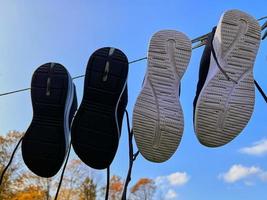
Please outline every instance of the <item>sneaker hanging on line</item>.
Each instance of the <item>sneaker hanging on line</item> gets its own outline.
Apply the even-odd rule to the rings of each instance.
[[[133,114],[133,132],[137,146],[141,154],[148,160],[154,162],[163,162],[169,159],[175,152],[181,140],[184,126],[183,112],[179,100],[179,92],[181,79],[186,70],[190,60],[192,47],[191,42],[183,33],[172,30],[163,30],[154,34],[150,41],[148,53],[148,65],[141,92],[140,93],[135,104]]]
[[[28,168],[37,175],[43,177],[52,177],[59,171],[64,161],[70,146],[70,128],[71,122],[77,108],[77,100],[75,87],[71,77],[66,69],[61,65],[57,63],[48,63],[37,68],[33,75],[31,85],[31,94],[33,110],[33,116],[32,121],[22,141],[22,153],[23,159]]]
[[[72,144],[75,152],[82,161],[89,166],[96,169],[104,169],[110,166],[115,156],[118,147],[124,113],[128,100],[127,86],[128,66],[128,60],[124,53],[118,49],[108,47],[99,49],[92,54],[88,62],[85,77],[83,98],[72,125]]]
[[[253,73],[253,68],[260,42],[261,29],[256,19],[249,15],[239,10],[231,10],[224,13],[221,18],[217,27],[215,27],[210,35],[201,60],[197,90],[194,102],[194,127],[197,137],[202,144],[209,147],[218,147],[227,144],[237,136],[246,126],[250,119],[254,109],[255,91]]]

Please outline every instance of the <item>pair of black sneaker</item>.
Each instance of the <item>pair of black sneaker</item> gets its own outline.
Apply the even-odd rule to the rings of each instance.
[[[91,167],[97,169],[106,169],[112,162],[117,150],[120,136],[123,117],[128,100],[127,82],[128,72],[128,60],[124,53],[118,49],[108,47],[99,49],[93,53],[88,62],[85,77],[83,99],[77,111],[77,99],[75,86],[71,77],[66,68],[57,63],[48,63],[41,66],[34,72],[31,85],[31,94],[33,109],[33,118],[31,123],[22,140],[22,155],[25,163],[32,172],[42,177],[52,177],[59,171],[65,159],[69,152],[71,144],[79,158],[86,164]]]

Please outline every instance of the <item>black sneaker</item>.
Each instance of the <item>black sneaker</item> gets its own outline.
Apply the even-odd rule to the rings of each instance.
[[[22,153],[23,159],[28,168],[37,175],[43,177],[52,177],[59,171],[64,161],[68,148],[70,148],[70,124],[77,108],[77,100],[75,88],[71,77],[66,69],[62,65],[55,63],[48,63],[39,67],[33,74],[31,85],[31,94],[33,109],[33,119],[22,141]]]
[[[75,152],[84,163],[93,168],[98,169],[105,169],[111,164],[115,156],[118,147],[124,111],[127,105],[127,87],[128,65],[128,61],[123,52],[118,49],[106,47],[98,50],[93,53],[88,62],[84,84],[84,92],[81,104],[78,110],[72,125],[72,144]]]
[[[246,126],[253,112],[255,95],[253,72],[253,67],[259,46],[260,42],[260,35],[261,29],[256,19],[245,13],[238,10],[230,10],[223,14],[217,27],[213,29],[209,36],[208,42],[203,54],[200,66],[199,79],[196,95],[194,102],[194,125],[195,131],[199,140],[203,145],[211,147],[216,147],[224,145],[228,143],[236,137]]]

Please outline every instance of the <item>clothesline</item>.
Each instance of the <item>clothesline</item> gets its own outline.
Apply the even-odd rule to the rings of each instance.
[[[30,88],[25,88],[17,90],[16,90],[0,94],[0,96],[4,96],[12,94],[21,92],[26,91],[32,89]],[[131,64],[142,61],[142,60],[146,60],[148,58],[146,57],[142,57],[144,58],[140,58],[129,62],[129,64]],[[81,78],[85,76],[86,75],[79,75],[77,76],[76,76],[72,78],[73,80]]]
[[[206,44],[206,41],[208,37],[209,33],[208,33],[191,40],[192,44],[197,43],[199,43],[192,47],[192,49],[196,49]],[[3,93],[0,94],[0,97],[22,92],[27,91],[31,89],[30,87],[26,88],[16,90]],[[139,62],[147,59],[147,57],[143,57],[138,59],[130,61],[129,64],[131,64]],[[261,26],[261,30],[264,31],[266,29],[267,29],[267,21]],[[86,75],[79,75],[72,78],[73,80],[81,78],[85,76]],[[258,21],[261,21],[267,19],[267,16],[266,16],[259,18]],[[267,36],[267,30],[266,31],[263,35],[262,38],[263,41]]]

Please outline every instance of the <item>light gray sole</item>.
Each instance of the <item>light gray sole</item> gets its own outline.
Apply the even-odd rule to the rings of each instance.
[[[249,15],[243,12],[236,10],[231,10],[224,13],[219,23],[215,34],[213,43],[218,60],[224,70],[233,80],[237,81],[237,84],[232,81],[227,80],[217,66],[212,56],[211,62],[207,80],[201,92],[197,102],[195,116],[195,129],[198,139],[203,145],[211,147],[216,147],[224,145],[228,143],[236,137],[245,127],[250,119],[253,112],[255,95],[253,72],[253,67],[259,46],[260,42],[260,27],[257,21]]]
[[[133,133],[140,153],[148,160],[154,162],[163,162],[169,159],[175,152],[180,142],[182,136],[184,124],[182,109],[178,98],[180,81],[189,63],[191,55],[191,41],[183,34],[179,32],[171,30],[163,30],[154,34],[150,42],[148,56],[148,66],[142,90],[138,97],[134,108],[133,117]]]

